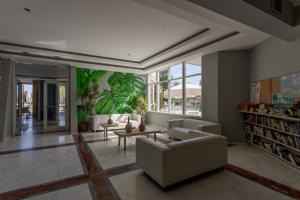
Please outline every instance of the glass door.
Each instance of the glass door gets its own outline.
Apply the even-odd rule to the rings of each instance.
[[[58,81],[45,81],[44,84],[44,117],[43,115],[44,121],[44,132],[45,132],[68,131],[69,127],[69,123],[68,117],[69,119],[68,102],[68,82]]]

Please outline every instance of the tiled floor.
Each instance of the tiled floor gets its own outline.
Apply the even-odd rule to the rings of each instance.
[[[90,133],[86,133],[82,134],[83,137],[85,141],[103,140],[105,139],[104,137],[104,133],[102,132],[88,132]],[[114,134],[113,133],[113,132],[109,131],[108,133],[108,137],[111,138],[115,138],[118,137]]]
[[[97,133],[88,133],[76,135],[49,134],[45,135],[33,135],[29,137],[16,137],[0,144],[0,200],[11,200],[22,199],[37,200],[41,199],[50,200],[70,200],[85,199],[89,200],[114,199],[205,199],[247,199],[290,199],[289,197],[278,192],[283,190],[272,187],[255,180],[256,174],[253,179],[229,169],[224,170],[195,180],[167,192],[164,192],[135,165],[135,136],[128,140],[128,148],[125,152],[122,145],[119,149],[117,137],[111,132],[108,140],[104,141],[103,132]],[[296,188],[300,187],[298,180],[299,176],[293,171],[286,174],[290,182],[278,179],[282,176],[273,176],[270,169],[268,174],[266,169],[275,168],[274,173],[285,174],[286,167],[276,163],[276,159],[263,157],[263,153],[249,147],[236,145],[229,148],[229,162],[233,164],[258,174],[263,174]],[[156,138],[161,142],[170,142],[167,136],[161,135]],[[300,197],[300,190],[293,194]]]
[[[4,155],[0,155],[0,172],[0,193],[6,192],[18,189],[50,182],[67,178],[84,174],[84,171],[75,145],[69,146],[56,148],[46,149],[35,151],[29,151]]]
[[[45,146],[58,145],[72,143],[74,142],[72,135],[68,134],[60,133],[50,133],[48,134],[30,134],[22,136],[18,136],[10,138],[7,138],[4,143],[0,143],[0,152],[5,151],[9,151],[13,150],[22,149],[32,148]]]
[[[269,199],[292,200],[287,196],[265,187],[239,176],[225,170],[203,177],[174,189],[165,192],[151,180],[146,176],[144,175],[142,170],[136,170],[128,173],[110,177],[111,182],[122,200],[150,200],[154,199],[161,200],[183,200],[181,199],[190,200],[202,199],[209,200],[238,200],[242,199],[245,200],[264,200]]]
[[[90,143],[88,145],[97,160],[100,164],[103,169],[107,169],[115,167],[133,163],[135,162],[135,137],[131,137],[131,138],[127,140],[127,149],[125,152],[123,149],[123,140],[121,143],[121,147],[118,147],[118,138],[110,138],[109,140],[100,142]]]
[[[299,171],[285,163],[262,151],[246,144],[244,145],[236,145],[229,147],[228,151],[228,163],[241,168],[262,176],[267,177],[273,180],[278,182],[300,190],[300,171]]]
[[[28,198],[25,199],[27,200],[64,200],[68,199],[73,200],[93,200],[90,189],[88,184],[86,183],[87,184],[83,184],[71,187],[66,188],[48,193],[32,197]]]

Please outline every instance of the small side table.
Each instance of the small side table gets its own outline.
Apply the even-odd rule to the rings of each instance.
[[[100,126],[104,128],[104,139],[107,140],[108,136],[108,128],[113,127],[117,127],[120,125],[116,122],[111,123],[113,124],[103,123],[99,124],[102,125]]]
[[[131,133],[127,133],[126,130],[120,130],[114,131],[114,135],[115,133],[118,137],[118,145],[120,148],[121,144],[121,140],[123,137],[124,141],[124,152],[127,149],[126,140],[127,137],[143,135],[146,135],[147,137],[148,138],[150,134],[153,134],[154,136],[154,141],[156,141],[156,135],[159,133],[161,133],[161,130],[159,129],[151,128],[147,128],[143,131],[139,131],[139,129],[133,129]]]

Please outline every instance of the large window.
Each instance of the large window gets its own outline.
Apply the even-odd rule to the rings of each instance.
[[[201,67],[199,64],[191,63],[180,63],[163,70],[152,73],[148,75],[148,102],[150,111],[154,111],[167,113],[189,115],[201,116]]]

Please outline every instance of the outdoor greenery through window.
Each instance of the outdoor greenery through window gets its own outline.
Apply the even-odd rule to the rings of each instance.
[[[172,66],[166,69],[155,72],[148,75],[148,100],[149,110],[152,111],[177,114],[190,115],[201,116],[201,84],[202,78],[201,69],[201,65],[196,62],[192,62],[190,63],[182,63]]]

